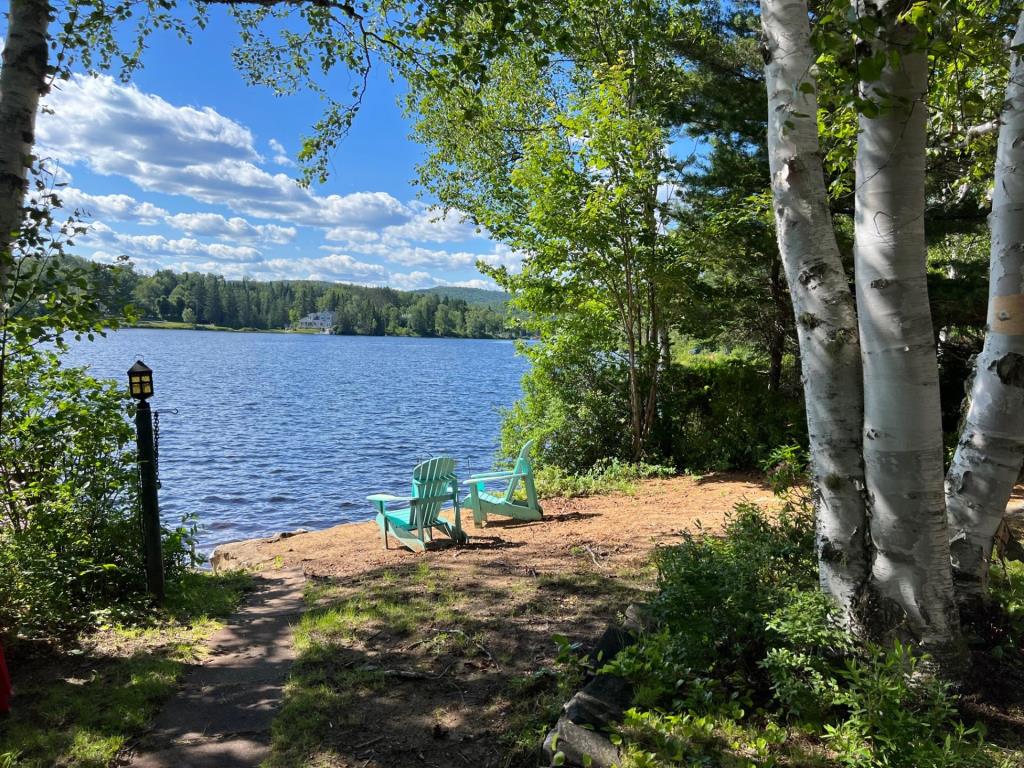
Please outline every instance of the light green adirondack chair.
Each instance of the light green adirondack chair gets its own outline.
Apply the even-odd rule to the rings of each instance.
[[[469,486],[470,496],[463,500],[466,507],[472,509],[475,527],[486,523],[489,514],[502,515],[525,521],[534,521],[542,519],[543,513],[537,498],[532,468],[529,458],[529,453],[533,445],[532,439],[523,446],[511,471],[481,473],[473,475],[462,484]],[[497,482],[508,483],[503,492],[497,493],[489,493],[485,491],[485,484]],[[525,501],[515,498],[520,483],[523,484],[526,496]]]
[[[414,467],[411,495],[406,497],[395,496],[388,494],[375,494],[367,497],[377,508],[376,520],[381,530],[386,550],[389,534],[405,546],[415,551],[423,551],[427,540],[433,540],[433,530],[438,529],[458,543],[464,543],[468,538],[461,528],[460,509],[458,495],[458,481],[454,473],[455,460],[447,457],[435,457]],[[452,501],[454,518],[453,524],[440,517],[442,505]],[[388,511],[387,504],[402,503],[404,507]]]

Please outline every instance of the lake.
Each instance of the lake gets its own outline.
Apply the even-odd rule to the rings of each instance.
[[[154,410],[160,411],[160,499],[163,524],[176,524],[184,513],[199,514],[201,549],[208,553],[219,543],[302,527],[313,529],[372,518],[373,511],[364,496],[376,492],[407,493],[413,465],[435,454],[456,457],[459,476],[492,469],[499,443],[500,409],[511,406],[520,394],[520,380],[528,365],[510,341],[251,333],[126,328],[73,346],[67,362],[91,367],[93,374],[126,383],[126,371],[138,357],[154,370]]]

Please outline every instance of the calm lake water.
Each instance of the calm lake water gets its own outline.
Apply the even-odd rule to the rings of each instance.
[[[454,456],[460,476],[492,468],[498,446],[501,408],[511,406],[520,394],[520,379],[528,365],[509,341],[335,336],[137,329],[125,329],[74,347],[68,362],[89,365],[95,375],[125,381],[127,368],[140,357],[153,369],[156,394],[150,403],[160,414],[161,513],[165,524],[176,523],[187,511],[199,514],[201,548],[207,553],[220,543],[303,527],[312,529],[367,519],[374,513],[364,496],[376,492],[407,493],[412,466],[436,453]]]

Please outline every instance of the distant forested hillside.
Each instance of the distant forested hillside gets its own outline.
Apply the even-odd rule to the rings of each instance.
[[[419,289],[413,293],[428,294],[450,299],[465,301],[468,305],[477,305],[488,306],[502,311],[509,300],[509,295],[502,291],[468,287],[448,286],[438,286],[433,288]]]
[[[229,280],[217,275],[161,270],[152,275],[141,275],[129,267],[95,269],[95,279],[102,281],[106,304],[112,314],[132,305],[141,319],[216,325],[232,328],[281,329],[293,326],[303,316],[319,311],[336,312],[334,332],[341,334],[370,335],[447,336],[481,338],[508,338],[517,334],[506,327],[504,294],[473,289],[445,289],[468,292],[475,301],[437,291],[400,291],[388,288],[313,281],[281,281]],[[489,293],[502,298],[498,301],[483,301]]]

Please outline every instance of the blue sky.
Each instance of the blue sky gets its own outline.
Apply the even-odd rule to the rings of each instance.
[[[331,179],[325,185],[302,190],[292,180],[298,173],[293,161],[302,137],[320,114],[320,100],[310,93],[280,99],[266,89],[247,86],[230,61],[236,31],[221,9],[212,8],[210,28],[197,34],[191,47],[170,34],[155,34],[144,57],[144,68],[126,85],[108,76],[78,76],[58,85],[47,101],[54,113],[40,115],[37,133],[39,154],[50,159],[68,185],[62,193],[66,205],[90,212],[91,232],[77,243],[78,254],[103,261],[126,253],[141,271],[169,268],[260,279],[319,279],[411,288],[450,284],[490,287],[474,267],[477,258],[515,268],[520,258],[453,215],[441,220],[430,199],[417,199],[413,181],[422,149],[406,137],[410,129],[396,102],[401,88],[377,71],[351,134],[333,155]]]

